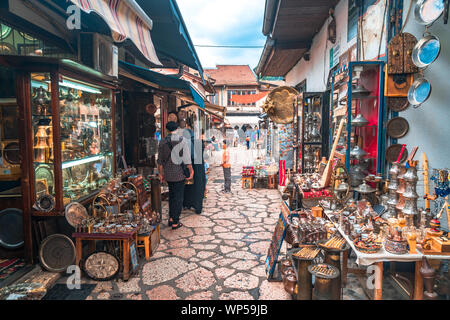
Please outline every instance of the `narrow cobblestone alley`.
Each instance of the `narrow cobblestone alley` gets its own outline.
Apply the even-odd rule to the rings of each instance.
[[[221,166],[213,166],[208,181],[208,196],[205,200],[203,213],[198,215],[191,211],[183,211],[181,218],[184,227],[174,230],[167,227],[168,214],[166,201],[163,202],[163,222],[161,226],[161,242],[155,254],[140,267],[139,274],[135,275],[128,281],[116,280],[104,282],[96,282],[83,277],[83,283],[97,284],[87,299],[135,299],[139,300],[176,299],[214,300],[255,299],[292,299],[284,290],[282,282],[267,282],[264,265],[269,244],[279,213],[281,199],[278,190],[259,189],[251,190],[242,189],[240,175],[242,167],[237,165],[232,169],[232,194],[222,194],[223,175]],[[58,283],[64,283],[66,278],[62,278]]]

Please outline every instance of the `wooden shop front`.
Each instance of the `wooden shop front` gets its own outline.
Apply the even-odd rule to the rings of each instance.
[[[115,120],[115,93],[117,86],[113,78],[79,64],[71,60],[42,57],[1,55],[0,64],[15,81],[14,85],[10,82],[9,87],[14,89],[16,98],[2,99],[1,108],[15,107],[17,118],[11,117],[2,118],[2,123],[15,120],[14,125],[1,126],[12,129],[2,136],[2,145],[10,141],[15,142],[16,149],[12,150],[8,159],[13,160],[2,167],[2,193],[1,209],[16,208],[22,211],[24,250],[13,253],[25,258],[28,263],[32,263],[39,245],[43,238],[53,233],[71,234],[72,230],[63,217],[65,206],[74,201],[87,205],[99,191],[116,174],[116,161]],[[5,256],[12,255],[11,250],[1,250],[0,255]]]

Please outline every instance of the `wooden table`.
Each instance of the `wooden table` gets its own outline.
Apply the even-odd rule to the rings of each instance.
[[[99,240],[108,241],[121,241],[123,248],[123,280],[128,280],[130,276],[130,245],[136,241],[137,236],[138,228],[136,228],[132,231],[127,233],[116,233],[112,234],[102,233],[73,233],[72,235],[75,240],[76,244],[76,264],[78,266],[83,257],[82,250],[82,241],[89,241],[89,252],[95,252],[95,241]]]
[[[418,249],[416,254],[404,254],[398,255],[389,253],[383,248],[378,253],[370,254],[363,253],[357,250],[351,240],[336,223],[333,223],[335,227],[346,241],[357,256],[356,264],[364,266],[368,266],[372,265],[375,266],[374,271],[375,271],[374,278],[374,300],[382,300],[383,267],[383,262],[415,262],[414,292],[413,295],[415,300],[423,300],[423,280],[420,274],[420,269],[422,265],[422,258],[441,260],[450,260],[450,255],[430,255],[422,254]],[[345,277],[347,272],[352,273],[362,274],[361,270],[349,269],[345,266],[345,274],[343,271],[343,276]],[[324,212],[327,217],[331,220],[330,210],[325,209]],[[347,262],[347,257],[344,256],[343,262]]]

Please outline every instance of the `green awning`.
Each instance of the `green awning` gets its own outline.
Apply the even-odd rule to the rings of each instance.
[[[189,34],[178,6],[175,0],[162,0],[158,1],[140,0],[135,0],[143,10],[153,21],[153,27],[151,31],[152,39],[157,53],[160,52],[194,69],[198,70],[203,80],[203,69]]]

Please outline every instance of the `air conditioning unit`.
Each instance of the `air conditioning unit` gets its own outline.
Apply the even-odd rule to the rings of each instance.
[[[84,64],[104,74],[115,77],[118,77],[118,47],[114,45],[108,37],[97,33],[79,33],[79,60]]]

